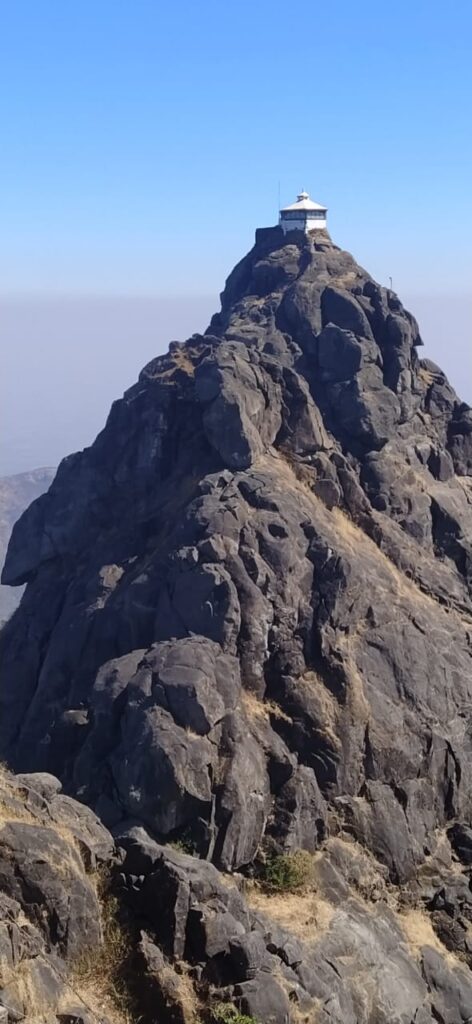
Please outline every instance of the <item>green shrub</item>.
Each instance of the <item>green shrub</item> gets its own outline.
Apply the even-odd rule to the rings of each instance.
[[[194,856],[197,852],[197,845],[189,829],[187,830],[177,838],[170,841],[169,845],[178,852],[180,852]]]
[[[263,887],[270,892],[282,892],[296,893],[305,890],[312,882],[313,866],[312,856],[305,851],[300,850],[290,853],[270,856],[262,869],[261,882]]]
[[[189,840],[182,838],[169,841],[169,846],[177,852],[178,852],[193,856],[195,853],[195,845]]]
[[[222,1003],[217,1003],[211,1010],[211,1016],[212,1024],[259,1024],[254,1017],[240,1013],[232,1004]]]

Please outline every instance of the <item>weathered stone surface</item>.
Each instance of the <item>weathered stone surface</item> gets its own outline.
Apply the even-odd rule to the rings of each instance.
[[[472,986],[470,974],[459,967],[455,968],[450,966],[434,949],[427,948],[423,950],[422,968],[425,979],[429,986],[432,994],[431,1001],[435,1019],[442,1019],[447,1024],[456,1024],[456,1022],[466,1022],[470,1020],[472,1003]]]
[[[145,1021],[162,1020],[168,1021],[172,1024],[194,1024],[197,1004],[190,981],[183,973],[179,974],[146,932],[142,930],[137,952],[136,965],[138,976],[140,1010]]]
[[[91,1024],[93,1017],[82,1002],[79,979],[73,986],[71,972],[81,957],[91,954],[99,957],[103,939],[101,906],[92,875],[88,875],[78,842],[68,823],[87,822],[84,838],[84,849],[93,829],[92,818],[102,841],[102,855],[107,857],[107,870],[113,869],[114,844],[109,834],[105,850],[103,840],[105,831],[90,810],[70,800],[77,812],[73,816],[71,807],[61,816],[66,798],[59,796],[60,782],[49,775],[24,775],[16,779],[3,769],[0,773],[0,1020],[3,1010],[6,1024],[17,1021],[33,1024],[37,1021],[75,1020]],[[110,1019],[103,1008],[103,1023],[110,1024]]]
[[[269,975],[260,975],[251,980],[245,981],[235,987],[236,1004],[242,1012],[257,1020],[263,1020],[270,1024],[288,1024],[290,1015],[290,1005],[288,997],[279,983]]]
[[[77,955],[88,945],[99,944],[100,930],[96,910],[96,897],[83,875],[83,867],[79,854],[54,829],[27,823],[11,821],[5,824],[0,833],[0,882],[1,890],[28,909],[30,916],[40,928],[44,925],[46,938],[53,932],[60,951],[69,955]],[[59,866],[63,877],[62,881],[57,870]]]
[[[433,892],[431,922],[446,945],[424,943],[428,935],[422,908],[405,911],[405,892],[387,889],[387,871],[358,844],[345,838],[327,838],[312,864],[313,878],[308,888],[298,896],[263,896],[257,888],[248,890],[247,901],[235,880],[221,874],[213,865],[153,840],[139,825],[117,830],[117,846],[107,862],[113,892],[129,923],[126,981],[136,1016],[144,1024],[153,1024],[157,1013],[164,1024],[192,1024],[206,1002],[225,1001],[260,1020],[295,1024],[301,1012],[310,1019],[321,1007],[324,1024],[375,1024],[446,1020],[464,1024],[472,987],[469,972],[455,955],[469,956],[467,942],[454,940],[454,929],[463,936],[469,886],[447,857],[447,840],[439,847],[421,884],[424,897]],[[50,776],[46,784],[52,801],[28,808],[28,779],[2,778],[2,807],[21,798],[25,822],[7,816],[0,834],[3,851],[9,850],[8,860],[2,859],[2,888],[10,886],[18,898],[0,894],[0,1007],[8,1007],[8,1022],[53,1013],[58,1022],[80,1021],[89,1024],[97,1014],[108,1024],[105,1005],[75,979],[71,988],[68,964],[76,962],[77,947],[61,934],[61,887],[68,886],[70,915],[78,911],[66,861],[73,863],[79,886],[88,884],[73,835],[68,831],[71,809],[63,823],[57,806],[51,825],[51,809],[60,798]],[[96,897],[79,912],[81,935],[90,942],[101,916]],[[34,829],[28,833],[35,855],[25,862],[25,829]],[[98,959],[101,940],[100,931],[93,940]],[[437,890],[439,879],[447,889]]]

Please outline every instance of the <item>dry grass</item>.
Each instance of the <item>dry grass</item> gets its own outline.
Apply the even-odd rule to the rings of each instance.
[[[195,355],[195,349],[189,349],[187,345],[180,347],[176,345],[170,348],[169,352],[161,357],[161,364],[154,376],[159,379],[165,380],[169,383],[174,383],[174,378],[176,370],[180,370],[190,377],[193,377],[195,372],[195,366],[191,358],[192,354]]]
[[[44,830],[49,839],[47,853],[43,850],[41,854],[42,859],[50,865],[56,875],[64,881],[68,883],[73,875],[83,877],[85,869],[81,856],[78,842],[74,836],[65,829],[56,827],[53,823],[46,823],[31,816],[26,808],[22,809],[3,804],[0,799],[0,832],[11,823],[19,822],[35,829]],[[65,841],[66,845],[55,846],[54,839],[55,835]]]
[[[0,794],[0,829],[12,821],[16,821],[28,824],[39,825],[38,821],[28,809],[18,801],[9,801],[4,794]]]
[[[270,716],[292,723],[292,720],[274,700],[263,700],[259,698],[252,692],[247,690],[243,690],[241,696],[241,703],[249,719],[258,719],[269,720]]]
[[[293,982],[287,978],[280,968],[276,967],[274,970],[274,975],[282,988],[286,993],[290,1001],[290,1017],[289,1024],[316,1024],[320,1020],[326,1023],[325,1001],[312,996],[309,1010],[301,1008],[300,1004],[293,999]]]
[[[436,375],[425,367],[420,367],[418,371],[418,377],[425,385],[429,387],[435,383]]]
[[[322,678],[315,671],[307,671],[301,676],[297,678],[297,687],[306,692],[316,701],[316,708],[320,726],[335,746],[339,746],[339,739],[337,734],[337,730],[341,711],[340,706],[336,698],[326,686]]]
[[[433,948],[445,958],[457,965],[457,961],[453,954],[448,951],[434,931],[430,918],[426,911],[419,908],[410,908],[398,914],[398,921],[406,937],[407,944],[417,959],[421,955],[421,951],[424,946],[428,946]]]
[[[175,364],[178,368],[182,370],[190,376],[194,376],[195,371],[195,367],[186,349],[184,348],[175,348],[172,353],[172,357]]]
[[[39,989],[31,974],[31,961],[26,960],[19,963],[10,974],[8,978],[2,979],[4,1005],[22,1006],[26,1012],[26,1016],[20,1018],[24,1024],[47,1024],[56,1020],[55,1011],[55,1001],[53,997],[54,1006],[43,991]]]
[[[257,912],[262,913],[269,919],[298,937],[302,938],[306,941],[316,941],[322,933],[328,929],[335,911],[329,902],[314,892],[295,894],[270,894],[263,891],[255,884],[246,888],[245,895],[249,906]]]
[[[382,586],[382,582],[387,583],[392,602],[392,612],[394,607],[395,595],[415,605],[428,609],[434,607],[436,612],[441,611],[445,617],[447,623],[449,616],[454,617],[461,625],[466,621],[469,625],[471,620],[461,612],[461,614],[452,606],[446,610],[444,606],[432,593],[428,593],[423,590],[415,578],[400,569],[378,545],[339,508],[335,508],[329,513],[335,525],[337,535],[342,537],[348,548],[349,553],[357,557],[364,551],[366,566],[370,559],[375,559],[379,567],[385,574],[383,578],[379,575],[376,585]]]
[[[69,978],[63,978],[70,990],[62,1009],[66,1012],[69,1007],[80,1002],[100,1020],[105,1013],[112,1024],[132,1024],[136,1019],[132,1014],[132,1009],[124,978],[124,966],[129,955],[130,943],[127,934],[118,921],[116,901],[106,893],[106,881],[98,872],[89,876],[89,883],[96,889],[102,908],[103,943],[100,947],[86,951],[72,969]],[[49,844],[47,859],[57,874],[67,882],[75,874],[85,874],[77,838],[67,828],[48,818],[46,810],[26,807],[19,789],[14,787],[14,778],[5,766],[0,765],[0,830],[11,822],[19,822],[41,829],[65,841],[66,849],[62,843],[56,847],[53,841]],[[25,1021],[37,1024],[46,1024],[51,1007],[38,1001],[37,986],[26,961],[15,970],[11,980],[15,993],[29,1011]],[[27,921],[23,913],[17,922]]]
[[[370,706],[365,694],[364,681],[355,661],[354,653],[355,649],[355,638],[345,637],[340,637],[338,640],[338,647],[343,652],[344,658],[344,666],[349,684],[346,691],[346,705],[353,721],[358,725],[362,722],[364,729],[369,720],[371,712]]]
[[[84,863],[79,840],[69,827],[54,820],[50,815],[47,803],[44,801],[44,808],[28,807],[20,789],[15,786],[15,778],[4,764],[0,764],[0,829],[11,822],[19,822],[52,831],[71,847],[70,854],[65,861],[61,851],[61,860],[50,859],[51,866],[64,877],[64,865],[67,861],[68,869],[81,873],[84,869],[87,873],[87,867]]]
[[[201,734],[199,733],[189,725],[184,726],[184,730],[186,734],[189,738],[193,738],[199,740],[201,739]]]
[[[317,474],[313,466],[308,465],[299,458],[294,455],[289,449],[283,448],[279,448],[278,454],[288,468],[290,472],[296,479],[300,489],[312,499],[315,497],[312,488],[317,479]]]
[[[188,975],[188,965],[182,962],[178,962],[178,972],[174,971],[173,968],[168,968],[173,977],[177,974],[179,990],[179,1009],[181,1010],[184,1024],[199,1024],[200,1020],[200,1014],[202,1008],[191,979]]]
[[[331,536],[333,544],[339,554],[350,554],[358,558],[364,552],[365,565],[374,558],[379,569],[384,571],[384,581],[392,595],[394,606],[395,594],[426,608],[433,606],[442,610],[445,616],[452,615],[461,623],[470,624],[470,620],[463,610],[457,611],[452,605],[447,611],[438,599],[432,594],[426,593],[415,579],[400,570],[381,548],[339,508],[334,508],[328,512],[323,504],[304,481],[298,479],[299,474],[304,475],[309,468],[300,464],[291,455],[272,449],[269,454],[261,456],[257,461],[257,465],[280,477],[280,481],[273,480],[274,489],[283,489],[287,487],[299,494],[301,500],[307,499],[312,507],[316,506],[317,514],[323,519],[327,538]],[[345,543],[341,546],[337,543],[340,539]],[[403,534],[400,529],[399,539]],[[408,540],[403,536],[404,542]]]
[[[19,821],[32,824],[37,822],[37,817],[24,804],[18,792],[14,786],[14,778],[4,762],[0,762],[0,827],[6,824],[10,821]]]
[[[94,1013],[106,1013],[112,1024],[135,1024],[134,1002],[127,985],[127,965],[131,947],[130,937],[118,917],[118,902],[107,890],[107,878],[98,872],[94,879],[101,905],[102,942],[101,947],[87,950],[72,968],[70,976],[70,986]]]

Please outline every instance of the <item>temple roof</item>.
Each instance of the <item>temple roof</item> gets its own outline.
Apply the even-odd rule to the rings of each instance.
[[[322,211],[327,212],[327,208],[311,200],[308,193],[306,191],[302,191],[297,197],[297,201],[281,209],[280,213],[282,214],[286,212],[299,211],[301,212],[306,211]]]

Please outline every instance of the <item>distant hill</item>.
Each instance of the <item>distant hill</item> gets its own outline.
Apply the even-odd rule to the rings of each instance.
[[[55,468],[45,467],[7,477],[0,477],[0,566],[3,567],[7,548],[11,533],[14,524],[31,502],[48,489],[55,473]],[[9,618],[18,605],[24,588],[20,587],[12,587],[0,585],[0,624]]]

